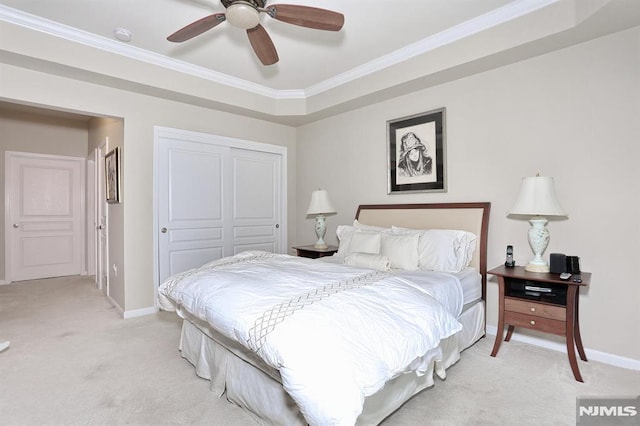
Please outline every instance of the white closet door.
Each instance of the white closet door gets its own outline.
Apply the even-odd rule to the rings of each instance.
[[[160,283],[170,276],[222,257],[230,251],[231,239],[225,238],[225,224],[228,214],[225,210],[225,201],[229,196],[229,148],[208,144],[180,140],[162,139],[159,151],[158,198],[158,221],[160,227],[158,237],[158,262]],[[230,247],[225,250],[225,243]]]
[[[233,254],[248,250],[262,250],[276,253],[281,251],[279,234],[281,229],[280,220],[282,216],[280,209],[281,204],[281,166],[282,156],[273,153],[231,148],[232,170],[233,196],[232,216]]]
[[[157,206],[154,219],[157,228],[156,241],[157,283],[161,284],[168,277],[211,261],[247,250],[261,250],[280,253],[286,251],[286,205],[286,148],[277,146],[175,129],[157,127],[155,139],[156,175],[155,189]]]

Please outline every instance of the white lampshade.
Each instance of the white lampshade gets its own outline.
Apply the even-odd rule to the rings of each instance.
[[[329,199],[328,194],[326,190],[319,189],[312,192],[311,201],[308,208],[306,215],[316,215],[331,214],[336,213],[336,209],[332,205]]]
[[[243,29],[250,29],[256,27],[259,23],[259,11],[254,8],[250,3],[240,1],[229,6],[225,13],[226,20],[235,27]]]
[[[530,216],[565,216],[567,215],[560,205],[555,194],[554,181],[552,177],[537,176],[533,177],[523,177],[520,191],[517,199],[509,214],[527,215]]]
[[[546,273],[549,272],[549,266],[542,256],[549,243],[550,237],[550,233],[546,227],[547,221],[546,216],[566,216],[565,212],[560,205],[556,197],[553,178],[549,177],[538,176],[523,178],[520,191],[516,201],[510,212],[511,215],[526,215],[531,217],[529,221],[531,226],[528,232],[528,237],[529,243],[534,253],[534,257],[525,267],[526,271]]]

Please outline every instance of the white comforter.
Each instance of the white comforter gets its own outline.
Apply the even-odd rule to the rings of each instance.
[[[296,402],[310,425],[353,425],[362,410],[364,398],[378,391],[389,380],[403,373],[420,374],[427,370],[428,364],[441,356],[439,342],[462,329],[455,317],[462,309],[462,291],[458,279],[450,274],[417,272],[389,273],[296,257],[259,252],[245,252],[172,277],[161,285],[159,293],[161,308],[169,310],[179,307],[207,322],[218,331],[254,351],[270,365],[279,370],[284,388]]]

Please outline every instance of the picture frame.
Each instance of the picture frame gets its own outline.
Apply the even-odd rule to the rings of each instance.
[[[120,150],[118,146],[106,154],[105,159],[105,177],[106,199],[107,203],[120,203],[120,178],[119,174],[120,170]]]
[[[445,107],[430,111],[387,121],[387,158],[388,180],[388,194],[416,192],[447,192],[446,169],[446,160]]]

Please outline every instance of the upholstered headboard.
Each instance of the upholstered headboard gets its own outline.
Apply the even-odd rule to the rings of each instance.
[[[482,276],[483,287],[481,296],[486,299],[487,246],[487,238],[490,208],[490,202],[473,202],[471,203],[446,203],[424,204],[396,204],[360,205],[357,210],[356,217],[360,223],[385,227],[396,226],[418,229],[453,229],[469,231],[478,236],[478,242],[470,265],[478,268]]]

